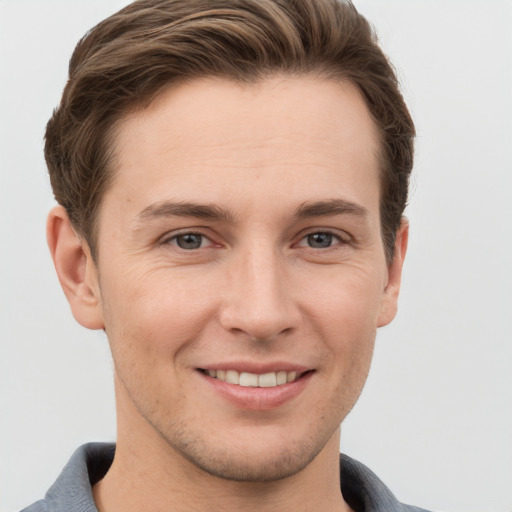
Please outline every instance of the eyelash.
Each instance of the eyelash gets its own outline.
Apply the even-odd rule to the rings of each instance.
[[[163,245],[173,245],[180,249],[184,251],[191,251],[199,249],[203,249],[206,247],[202,247],[204,241],[206,240],[210,241],[212,245],[215,245],[208,236],[199,232],[187,231],[185,232],[177,233],[163,240]],[[178,241],[179,237],[188,237],[186,236],[195,237],[201,237],[200,247],[194,248],[184,248],[179,246]]]
[[[295,246],[302,247],[301,242],[306,241],[307,247],[314,250],[330,249],[338,245],[345,245],[351,242],[349,240],[345,239],[337,232],[327,229],[317,230],[309,232],[303,235]],[[172,245],[184,251],[191,251],[208,248],[209,247],[203,247],[204,240],[208,240],[212,245],[216,245],[208,236],[200,232],[188,231],[172,235],[172,236],[164,239],[162,243],[164,245]],[[324,247],[313,247],[308,244],[308,237],[311,237],[315,235],[327,235],[331,237],[329,246]],[[178,240],[181,237],[188,237],[186,236],[195,237],[200,237],[200,247],[184,248],[179,245]],[[334,244],[332,239],[337,240]]]
[[[315,230],[307,233],[301,237],[299,243],[305,240],[307,241],[308,237],[316,235],[327,235],[332,238],[332,243],[326,247],[311,247],[310,245],[306,246],[311,249],[331,249],[338,245],[345,245],[350,242],[345,238],[338,232],[332,230],[326,229],[321,229],[319,230]]]

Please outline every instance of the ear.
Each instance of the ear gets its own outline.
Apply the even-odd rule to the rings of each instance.
[[[381,327],[390,323],[396,315],[397,311],[398,299],[401,282],[402,270],[408,244],[409,226],[408,220],[402,216],[401,224],[399,229],[396,234],[395,247],[394,254],[392,262],[388,266],[388,280],[384,290],[377,323],[377,327]]]
[[[49,213],[47,223],[47,240],[51,254],[60,283],[69,303],[74,317],[82,325],[90,329],[104,329],[103,315],[97,269],[91,256],[89,248],[86,242],[78,236],[72,226],[65,209],[61,206],[56,206]]]

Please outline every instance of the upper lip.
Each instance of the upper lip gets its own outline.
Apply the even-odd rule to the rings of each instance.
[[[274,372],[285,371],[289,372],[294,371],[301,374],[314,369],[313,368],[302,365],[286,362],[258,363],[254,362],[234,361],[233,362],[211,363],[203,366],[199,366],[198,369],[205,370],[235,370],[239,372],[245,372],[255,374],[264,374]]]

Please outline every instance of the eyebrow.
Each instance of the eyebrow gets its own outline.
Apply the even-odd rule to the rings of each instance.
[[[154,203],[145,208],[137,215],[136,220],[141,221],[152,219],[174,217],[190,217],[208,220],[219,220],[227,222],[234,222],[234,217],[231,212],[217,205],[201,204],[182,202],[163,201]],[[310,218],[323,216],[349,214],[364,218],[368,216],[368,210],[364,207],[356,203],[341,199],[332,199],[332,200],[312,202],[306,202],[300,205],[296,210],[294,216],[300,219]]]
[[[348,214],[364,218],[368,216],[368,211],[365,207],[353,202],[341,199],[332,199],[334,200],[321,201],[309,203],[309,202],[304,203],[295,211],[295,216],[299,218],[307,218],[323,216]]]
[[[149,219],[173,217],[191,217],[210,220],[220,220],[229,222],[233,222],[233,215],[228,211],[216,205],[205,205],[183,202],[162,201],[150,205],[140,212],[135,219],[140,221]]]

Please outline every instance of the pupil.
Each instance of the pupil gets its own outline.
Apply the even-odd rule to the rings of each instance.
[[[179,247],[183,249],[196,249],[201,247],[202,239],[202,235],[194,234],[184,234],[186,235],[181,235],[177,237],[176,241]]]
[[[310,247],[317,248],[323,248],[330,247],[332,243],[332,235],[328,233],[316,233],[308,235],[308,243]]]

